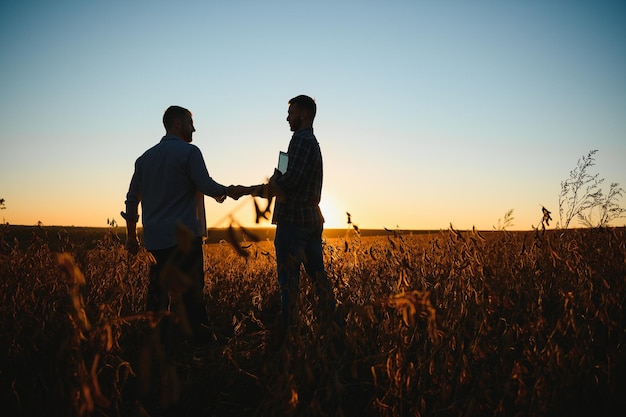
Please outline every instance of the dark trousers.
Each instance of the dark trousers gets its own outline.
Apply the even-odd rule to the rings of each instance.
[[[170,306],[170,292],[174,293],[180,291],[186,317],[192,332],[196,333],[203,325],[208,325],[208,318],[203,294],[204,286],[204,265],[201,238],[196,238],[189,251],[184,251],[178,246],[169,248],[150,251],[157,263],[152,266],[149,273],[149,282],[147,298],[147,311],[154,311],[168,310]]]
[[[276,253],[279,287],[280,285],[282,316],[285,324],[291,324],[293,320],[295,301],[299,293],[300,267],[304,265],[305,270],[312,282],[318,296],[320,313],[327,318],[332,314],[336,306],[336,302],[332,286],[326,274],[323,260],[322,237],[322,227],[306,227],[287,224],[278,224],[274,242]]]

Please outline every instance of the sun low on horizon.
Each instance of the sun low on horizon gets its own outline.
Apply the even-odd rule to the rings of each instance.
[[[271,217],[274,206],[274,202],[269,203],[270,205],[269,210],[266,216],[257,218],[256,213],[257,208],[262,211],[268,207],[268,202],[265,198],[246,196],[237,201],[233,201],[227,202],[222,205],[216,205],[212,204],[212,199],[206,198],[207,210],[207,225],[211,228],[223,228],[231,226],[238,227],[259,227],[263,228],[268,227],[274,227],[271,221]],[[335,197],[328,193],[323,193],[319,206],[324,218],[324,228],[329,229],[336,229],[348,227],[347,218],[347,211]]]
[[[323,193],[320,203],[320,209],[325,220],[324,227],[336,229],[346,227],[347,223],[347,210],[343,207],[342,203],[337,200],[336,197],[328,193]]]

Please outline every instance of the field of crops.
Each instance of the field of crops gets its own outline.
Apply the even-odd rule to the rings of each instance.
[[[206,299],[213,339],[200,345],[175,336],[165,349],[158,336],[158,316],[144,313],[149,258],[146,252],[129,258],[114,230],[89,250],[63,233],[48,235],[44,228],[34,233],[27,246],[14,241],[7,226],[0,228],[0,370],[1,414],[7,416],[440,416],[623,416],[626,405],[626,229],[586,229],[539,232],[482,232],[449,230],[426,235],[394,234],[364,238],[351,228],[343,238],[329,239],[325,245],[326,266],[339,303],[340,324],[319,319],[314,291],[306,277],[302,282],[298,319],[285,335],[277,325],[280,308],[272,243],[267,241],[247,244],[245,258],[228,243],[205,245]],[[170,280],[171,289],[184,286],[184,277]],[[186,321],[178,316],[182,335]]]

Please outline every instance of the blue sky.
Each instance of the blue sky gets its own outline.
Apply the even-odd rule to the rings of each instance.
[[[7,201],[2,219],[12,224],[106,226],[107,218],[119,219],[135,159],[163,136],[162,113],[171,104],[183,105],[193,111],[197,131],[193,142],[202,150],[211,176],[225,184],[260,184],[273,172],[279,150],[286,150],[290,135],[286,121],[287,101],[298,93],[315,97],[319,109],[314,128],[324,154],[325,176],[322,206],[329,227],[345,227],[346,210],[362,228],[438,229],[447,227],[492,229],[509,209],[514,209],[514,229],[528,230],[540,221],[542,204],[558,219],[559,182],[566,179],[580,157],[597,148],[595,171],[607,181],[626,186],[626,3],[602,1],[327,1],[133,2],[27,1],[1,4],[0,51],[3,58],[0,81],[0,197]],[[230,215],[246,226],[252,221],[252,202],[249,198],[218,204],[207,198],[207,218],[209,226],[228,226]]]

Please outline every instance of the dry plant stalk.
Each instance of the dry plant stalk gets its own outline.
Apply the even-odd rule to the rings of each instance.
[[[129,258],[114,235],[108,236],[93,249],[84,249],[62,235],[66,255],[58,256],[49,249],[44,227],[25,250],[0,233],[0,323],[3,375],[8,380],[4,401],[8,415],[121,415],[139,414],[341,416],[469,415],[528,416],[609,414],[623,410],[622,388],[626,385],[626,239],[625,229],[591,229],[530,232],[460,230],[453,228],[438,233],[409,235],[390,230],[386,236],[367,238],[350,225],[343,238],[325,241],[325,263],[339,303],[340,324],[318,318],[316,292],[308,278],[303,276],[294,327],[280,337],[276,325],[280,309],[272,242],[248,242],[245,257],[229,242],[205,246],[206,301],[214,341],[202,346],[180,345],[162,366],[152,359],[159,356],[159,343],[146,344],[161,317],[144,313],[148,271],[151,261],[145,252]],[[136,402],[139,390],[143,390],[142,402]]]

